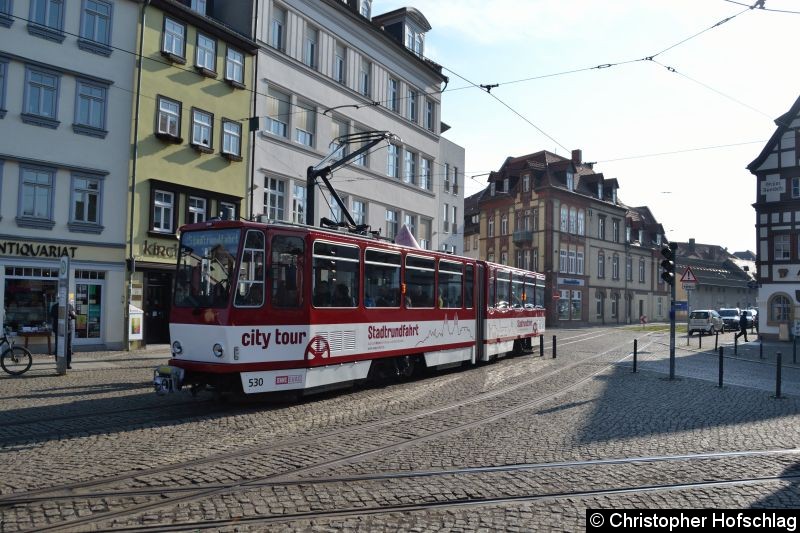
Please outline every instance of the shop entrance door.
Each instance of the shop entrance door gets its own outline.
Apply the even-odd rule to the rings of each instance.
[[[148,272],[145,277],[145,290],[144,313],[145,318],[144,339],[146,344],[169,344],[169,318],[171,302],[172,278],[171,273],[157,272]]]

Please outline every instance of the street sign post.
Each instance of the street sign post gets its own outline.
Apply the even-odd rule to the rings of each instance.
[[[56,371],[58,375],[65,375],[67,370],[67,352],[70,348],[68,344],[68,330],[69,326],[68,299],[70,260],[69,256],[65,255],[60,258],[59,270],[58,289],[57,318],[55,335],[56,353]]]

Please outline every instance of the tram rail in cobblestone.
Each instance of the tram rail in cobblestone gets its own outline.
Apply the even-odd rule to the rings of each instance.
[[[197,491],[193,493],[172,498],[166,495],[158,501],[129,507],[124,509],[37,527],[36,531],[49,531],[68,530],[94,524],[104,523],[117,517],[128,516],[154,509],[202,499],[233,491],[247,491],[257,488],[257,484],[272,480],[277,481],[289,475],[307,474],[363,460],[376,455],[406,448],[426,441],[451,435],[484,425],[547,402],[582,386],[630,356],[626,342],[603,352],[582,359],[533,378],[462,400],[434,408],[328,432],[320,435],[307,435],[268,444],[272,450],[280,446],[296,446],[332,436],[339,436],[420,418],[458,408],[507,393],[549,378],[554,375],[612,354],[612,360],[586,376],[549,394],[539,395],[518,405],[439,431],[434,431],[387,445],[375,447],[365,451],[284,472],[229,484],[222,488]],[[263,454],[266,444],[255,447],[155,468],[127,473],[102,479],[45,488],[0,498],[0,508],[12,505],[21,498],[39,495],[50,495],[51,499],[60,497],[91,498],[93,493],[79,493],[78,490],[104,486],[122,480],[132,480],[170,471],[194,467],[223,460],[236,459],[256,454]],[[164,487],[162,492],[169,493],[169,487]],[[619,351],[626,354],[620,358]]]

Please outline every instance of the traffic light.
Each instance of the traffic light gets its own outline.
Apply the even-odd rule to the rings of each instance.
[[[661,277],[667,284],[674,285],[675,281],[675,254],[677,247],[677,243],[671,243],[663,248],[662,247],[661,254],[665,258],[661,263],[663,270]]]

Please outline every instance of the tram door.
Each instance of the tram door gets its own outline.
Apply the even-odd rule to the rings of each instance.
[[[169,344],[169,316],[171,307],[172,273],[160,272],[147,272],[145,280],[145,295],[144,306],[145,320],[144,339],[146,344]]]
[[[476,310],[476,354],[475,352],[476,361],[481,361],[483,357],[485,349],[484,338],[485,340],[485,329],[487,314],[486,304],[487,300],[486,290],[487,291],[486,271],[485,264],[477,263],[476,283],[477,291],[477,298],[475,302]]]

